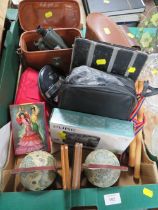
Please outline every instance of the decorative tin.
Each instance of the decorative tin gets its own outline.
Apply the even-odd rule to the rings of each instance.
[[[35,171],[27,173],[25,172],[21,173],[20,176],[21,182],[25,188],[34,191],[38,191],[46,189],[46,188],[52,184],[56,176],[55,172],[53,171],[48,171],[44,170],[42,171]],[[39,166],[54,166],[56,165],[56,161],[54,157],[50,154],[44,151],[36,151],[27,155],[22,161],[20,165],[20,168],[41,167]]]
[[[86,168],[85,173],[90,183],[96,186],[104,188],[105,187],[109,187],[113,185],[118,179],[120,175],[120,170],[112,169],[87,169]],[[111,152],[107,150],[103,149],[99,149],[90,153],[87,157],[85,161],[85,164],[102,164],[116,166],[120,166],[120,164],[116,156]]]

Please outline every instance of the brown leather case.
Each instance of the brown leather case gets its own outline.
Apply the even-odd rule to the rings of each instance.
[[[70,66],[72,50],[72,48],[56,50],[36,51],[34,50],[35,46],[34,45],[34,41],[37,41],[40,37],[40,35],[33,30],[34,31],[30,31],[24,32],[21,36],[20,41],[20,45],[23,56],[27,65],[33,67],[31,68],[40,69],[45,65],[48,64],[52,64],[56,62],[59,58],[60,66],[61,70],[62,68],[63,73],[68,73]],[[68,46],[72,46],[76,37],[80,37],[80,32],[78,29],[68,28],[62,29],[55,29],[56,32],[63,37]]]
[[[127,35],[117,24],[108,17],[105,15],[101,13],[92,13],[87,16],[86,27],[87,25],[86,38],[88,39],[96,41],[100,41],[114,44],[121,45],[127,47],[131,47],[136,45],[134,41],[129,37]]]
[[[76,37],[81,37],[81,34],[79,30],[80,26],[80,11],[79,4],[74,0],[58,0],[52,1],[48,0],[44,1],[40,0],[25,0],[19,3],[19,18],[20,24],[22,28],[25,32],[21,36],[20,40],[20,44],[22,56],[26,65],[38,69],[42,68],[45,64],[53,64],[60,59],[60,67],[63,72],[68,73],[69,71],[71,59],[72,49],[72,45]],[[38,51],[34,49],[34,41],[38,40],[41,36],[34,30],[39,26],[46,28],[52,27],[59,35],[61,35],[64,40],[70,48],[66,49],[54,50]]]

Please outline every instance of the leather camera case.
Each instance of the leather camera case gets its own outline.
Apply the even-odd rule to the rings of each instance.
[[[53,1],[47,0],[46,1],[38,0],[34,1],[30,0],[25,0],[19,3],[19,18],[20,24],[22,28],[25,32],[21,36],[20,40],[20,44],[22,56],[26,65],[37,69],[41,69],[44,65],[49,64],[53,64],[59,67],[64,73],[68,73],[69,71],[71,59],[72,49],[72,45],[76,37],[81,37],[80,28],[80,11],[79,4],[74,0],[70,0],[66,1],[62,0],[58,0]],[[34,44],[34,42],[38,40],[41,36],[35,30],[39,25],[45,29],[52,28],[62,37],[69,47],[70,48],[64,49],[60,49],[40,51],[37,50]]]
[[[135,40],[129,37],[123,29],[119,26],[111,19],[105,15],[101,13],[92,13],[87,16],[86,24],[87,28],[86,34],[86,38],[91,40],[98,41],[106,42],[108,43],[120,45],[127,47],[135,47],[133,46],[139,47]]]

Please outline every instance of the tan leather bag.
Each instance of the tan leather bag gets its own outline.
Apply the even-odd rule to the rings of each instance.
[[[22,56],[26,65],[38,69],[42,68],[45,64],[53,64],[60,63],[60,68],[64,73],[68,73],[70,65],[72,50],[72,45],[76,37],[81,37],[81,34],[79,30],[80,26],[80,11],[79,4],[74,0],[70,0],[66,1],[62,0],[57,0],[53,1],[47,0],[46,1],[38,0],[34,1],[30,0],[25,0],[19,3],[19,18],[20,24],[22,28],[25,32],[21,36],[20,41],[20,45]],[[44,28],[48,28],[50,27],[54,29],[60,35],[61,35],[64,40],[70,48],[64,49],[55,50],[37,51],[33,43],[38,40],[40,36],[35,30],[39,25]]]
[[[111,19],[105,15],[101,13],[92,13],[87,16],[86,25],[87,27],[86,38],[91,40],[98,41],[106,42],[108,43],[120,45],[127,47],[137,46],[138,45],[134,40],[127,36],[126,32]]]

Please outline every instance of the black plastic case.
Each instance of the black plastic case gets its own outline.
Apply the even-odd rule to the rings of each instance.
[[[39,85],[40,92],[44,99],[53,107],[57,105],[57,96],[60,88],[64,80],[64,77],[58,73],[58,70],[50,65],[46,65],[40,70],[39,75],[38,85]]]

